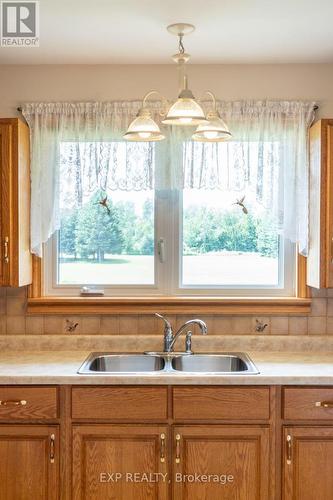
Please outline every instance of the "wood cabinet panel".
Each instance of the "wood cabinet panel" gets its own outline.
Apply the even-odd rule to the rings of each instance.
[[[59,496],[58,486],[59,456],[58,426],[52,426],[0,425],[0,500],[57,500]],[[50,443],[54,435],[54,445]]]
[[[333,287],[333,265],[332,261],[333,255],[333,148],[333,120],[329,119],[324,119],[316,122],[310,129],[310,180],[309,229],[309,252],[307,260],[307,282],[309,286],[318,288]]]
[[[58,389],[55,387],[32,387],[22,386],[18,387],[8,386],[0,386],[0,420],[17,419],[53,419],[58,417]]]
[[[283,500],[332,500],[333,496],[333,476],[332,472],[333,454],[333,427],[288,427],[284,429],[284,449],[283,472],[284,476],[283,485]]]
[[[269,428],[262,426],[209,426],[175,426],[173,437],[174,453],[173,459],[174,467],[174,499],[179,500],[269,500]],[[177,438],[179,438],[179,447],[177,451]]]
[[[26,124],[15,118],[12,119],[0,119],[0,233],[1,238],[0,253],[0,286],[23,286],[31,283],[32,277],[30,246],[30,188],[29,151],[29,130]]]
[[[167,427],[163,426],[144,425],[140,426],[104,425],[75,425],[73,429],[73,500],[166,500],[168,487],[167,476]],[[163,444],[160,437],[165,436]]]
[[[283,388],[283,415],[284,419],[289,420],[333,420],[333,388],[307,388],[300,387],[296,388]]]
[[[173,415],[176,420],[205,420],[232,419],[236,420],[241,419],[250,420],[259,419],[269,419],[270,413],[269,388],[259,387],[223,387],[219,386],[209,387],[173,387]]]
[[[109,386],[105,387],[89,386],[91,387],[76,387],[72,389],[72,419],[88,419],[125,420],[129,421],[144,420],[165,420],[167,417],[167,387],[148,387],[144,386],[126,387]]]

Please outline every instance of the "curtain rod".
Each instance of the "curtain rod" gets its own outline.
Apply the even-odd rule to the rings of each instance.
[[[316,104],[313,108],[314,111],[317,111],[319,108],[318,104],[317,106]],[[18,112],[22,112],[22,107],[18,107],[16,108]]]

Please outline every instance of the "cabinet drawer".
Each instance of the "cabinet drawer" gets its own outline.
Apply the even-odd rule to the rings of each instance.
[[[333,420],[333,388],[293,388],[289,387],[283,389],[283,418],[291,420]]]
[[[57,387],[29,387],[25,386],[13,387],[8,386],[6,387],[1,386],[0,389],[0,420],[5,420],[9,418],[14,419],[52,419],[58,417],[58,402]]]
[[[72,389],[72,418],[85,419],[97,419],[116,420],[120,419],[130,421],[141,420],[165,420],[167,417],[167,387],[102,387],[76,387]]]
[[[269,419],[270,413],[269,388],[239,387],[227,387],[216,386],[212,387],[173,387],[173,415],[175,419],[193,420],[244,419],[248,420],[255,419]]]

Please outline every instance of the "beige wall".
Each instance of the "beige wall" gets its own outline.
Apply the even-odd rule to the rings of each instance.
[[[138,99],[148,90],[155,88],[172,98],[177,91],[177,76],[176,69],[173,65],[91,66],[52,65],[48,66],[0,66],[0,117],[17,116],[16,107],[25,101],[95,100]],[[228,100],[241,99],[293,99],[316,100],[320,107],[317,117],[333,117],[333,64],[301,65],[190,65],[189,72],[191,87],[198,95],[208,87],[215,92],[219,98]],[[26,298],[26,289],[0,289],[0,334],[66,334],[66,318],[78,323],[76,334],[90,334],[97,333],[109,335],[138,334],[154,334],[162,331],[160,324],[153,317],[125,316],[98,316],[70,318],[58,316],[28,318],[25,314]],[[323,290],[316,293],[310,317],[270,317],[260,318],[269,324],[263,335],[333,335],[333,293]],[[255,316],[211,317],[205,317],[211,334],[255,334]],[[172,318],[177,323],[184,321],[184,317]]]
[[[16,116],[16,107],[21,103],[27,101],[86,100],[98,100],[135,99],[140,98],[149,90],[154,88],[159,90],[169,97],[175,96],[177,89],[177,71],[174,65],[94,65],[26,65],[0,65],[0,117]],[[192,89],[198,96],[204,90],[208,88],[215,92],[219,98],[228,100],[241,99],[314,99],[320,103],[320,117],[333,117],[333,64],[291,64],[289,65],[190,65],[188,70]]]

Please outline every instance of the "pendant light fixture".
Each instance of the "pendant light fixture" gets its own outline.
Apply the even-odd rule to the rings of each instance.
[[[166,104],[166,100],[162,97],[165,108],[160,110],[163,124],[181,126],[198,126],[192,137],[193,140],[204,142],[215,142],[227,140],[231,135],[230,131],[219,115],[216,106],[216,100],[214,94],[208,91],[206,92],[213,99],[213,109],[208,112],[207,117],[201,105],[195,98],[188,86],[188,78],[185,72],[185,64],[190,60],[190,55],[186,53],[183,43],[183,37],[193,32],[195,28],[193,25],[185,23],[177,23],[167,27],[168,32],[179,37],[179,52],[172,57],[178,66],[179,76],[179,94],[177,100],[168,108]],[[153,94],[160,94],[156,91],[151,91],[144,97],[141,109],[139,111],[136,118],[130,124],[123,138],[133,141],[159,141],[165,138],[158,125],[153,119],[146,100]]]
[[[206,116],[206,122],[198,126],[192,137],[193,140],[201,142],[222,142],[231,138],[231,134],[226,124],[222,119],[219,114],[216,107],[216,99],[213,93],[206,91],[207,94],[212,98],[213,104],[213,109],[209,111]]]

